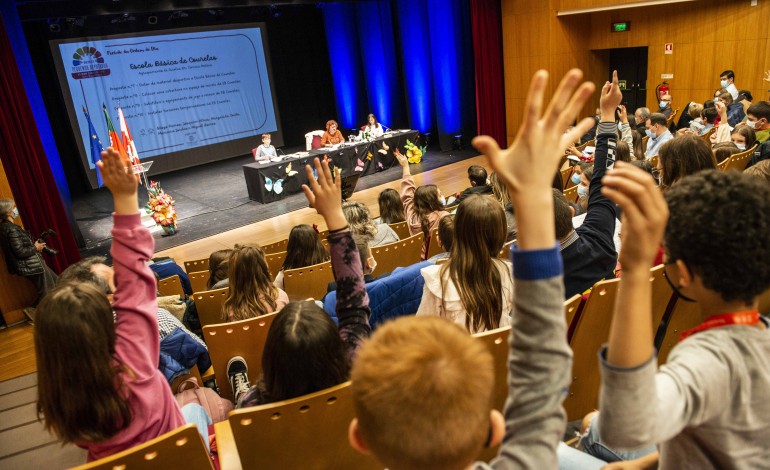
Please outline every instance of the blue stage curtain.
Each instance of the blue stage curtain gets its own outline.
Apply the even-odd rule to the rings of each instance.
[[[334,86],[335,97],[338,113],[338,120],[343,134],[347,134],[350,130],[356,128],[365,115],[363,103],[364,89],[364,82],[357,33],[357,21],[353,4],[343,3],[326,3],[323,7],[323,14]]]
[[[406,103],[409,127],[424,133],[432,130],[434,125],[433,118],[433,95],[432,68],[430,56],[430,40],[429,36],[427,2],[423,0],[396,0],[396,14],[400,43],[400,50],[402,61]]]
[[[360,49],[366,80],[366,86],[369,110],[376,116],[379,121],[389,127],[396,126],[395,122],[401,121],[400,111],[402,107],[401,100],[397,100],[398,90],[398,83],[396,71],[396,58],[393,28],[393,19],[389,0],[379,0],[356,3],[356,10],[358,21],[358,32]],[[363,126],[365,116],[361,116],[360,121]]]

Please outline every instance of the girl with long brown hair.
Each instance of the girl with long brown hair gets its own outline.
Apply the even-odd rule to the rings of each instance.
[[[158,369],[159,345],[155,276],[146,263],[152,257],[154,245],[152,236],[141,223],[138,210],[137,183],[133,174],[126,171],[117,151],[109,147],[98,164],[105,183],[113,195],[115,212],[111,253],[114,260],[116,287],[112,307],[105,294],[88,283],[66,282],[48,293],[37,307],[35,345],[38,374],[38,412],[44,416],[46,429],[53,431],[64,443],[71,442],[88,449],[88,461],[99,459],[148,441],[177,428],[191,420],[187,411],[194,408],[206,415],[200,406],[191,404],[180,409],[163,375]]]
[[[506,238],[506,222],[502,207],[494,200],[486,196],[472,195],[461,202],[455,216],[455,230],[448,263],[426,267],[420,270],[425,281],[423,296],[416,315],[436,315],[444,317],[464,327],[471,333],[486,331],[510,325],[510,314],[513,304],[513,285],[510,263],[497,258]]]
[[[404,207],[398,192],[393,189],[389,188],[382,191],[378,197],[378,201],[380,217],[374,221],[377,223],[392,224],[405,221]]]
[[[411,175],[407,158],[396,149],[394,154],[402,168],[401,198],[411,236],[423,232],[424,236],[422,251],[423,260],[426,254],[431,231],[438,227],[438,223],[441,218],[449,214],[445,209],[445,203],[440,191],[436,185],[430,184],[417,187]]]
[[[305,224],[301,224],[292,228],[288,240],[285,260],[273,283],[274,286],[280,289],[284,288],[284,271],[290,269],[295,269],[322,263],[330,259],[329,253],[322,243],[316,231],[312,226]]]
[[[229,292],[222,309],[223,321],[228,322],[258,317],[279,310],[289,303],[288,295],[281,289],[275,287],[270,280],[268,268],[263,251],[259,245],[255,244],[235,245],[229,259]]]

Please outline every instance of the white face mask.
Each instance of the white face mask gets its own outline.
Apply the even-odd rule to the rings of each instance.
[[[735,145],[737,146],[739,150],[744,151],[746,150],[746,146],[747,145],[743,144],[736,143]]]
[[[747,120],[745,123],[748,127],[752,129],[756,129],[758,121],[753,121]]]
[[[577,190],[578,196],[582,199],[586,198],[588,194],[588,187],[582,185],[578,185],[580,186],[577,186]]]
[[[720,84],[722,88],[726,88],[730,85],[729,84],[727,80],[722,80],[721,79]]]
[[[14,207],[15,208],[11,211],[11,215],[13,219],[14,219],[18,218],[19,214],[18,208]]]
[[[439,198],[439,200],[442,206],[445,206],[446,204],[446,199],[442,194]]]

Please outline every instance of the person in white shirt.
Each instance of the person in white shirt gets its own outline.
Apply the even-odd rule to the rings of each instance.
[[[653,113],[646,121],[646,132],[648,139],[645,155],[648,159],[658,154],[660,148],[664,143],[673,138],[673,136],[667,127],[667,121],[665,115],[658,113]]]
[[[382,126],[377,120],[374,114],[369,114],[367,120],[367,124],[361,128],[363,132],[368,132],[375,136],[375,137],[379,137],[383,135],[384,131]]]
[[[268,132],[262,135],[262,145],[258,146],[254,156],[256,161],[268,160],[272,157],[276,157],[277,155],[275,147],[271,145],[271,136]]]
[[[720,83],[721,87],[726,89],[730,93],[733,98],[733,100],[737,100],[739,92],[734,82],[735,76],[733,70],[726,70],[720,74]]]

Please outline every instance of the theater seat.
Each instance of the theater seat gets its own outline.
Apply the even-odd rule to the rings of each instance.
[[[308,151],[312,149],[319,148],[321,147],[321,138],[325,132],[322,130],[315,130],[305,134],[306,144],[306,150]]]

